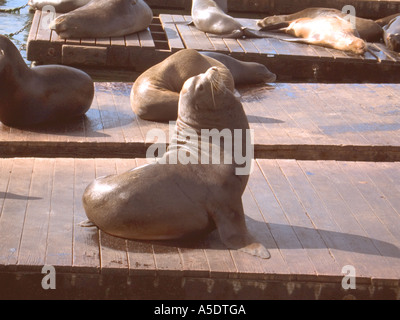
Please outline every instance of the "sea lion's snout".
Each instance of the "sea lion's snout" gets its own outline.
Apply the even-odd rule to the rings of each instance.
[[[263,79],[264,82],[266,83],[270,83],[275,82],[277,78],[276,74],[275,74],[271,72],[267,73],[262,75]]]
[[[361,39],[357,38],[357,39],[353,41],[351,47],[352,47],[352,51],[357,54],[361,54],[360,55],[365,53],[367,49],[366,43]]]

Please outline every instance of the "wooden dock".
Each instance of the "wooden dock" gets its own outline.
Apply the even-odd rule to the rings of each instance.
[[[247,223],[252,234],[270,250],[272,259],[262,260],[224,247],[215,231],[204,239],[193,242],[147,242],[129,241],[110,236],[94,228],[81,228],[78,223],[86,219],[81,200],[84,189],[96,177],[125,171],[145,163],[146,132],[156,128],[168,133],[168,125],[144,121],[134,115],[129,106],[130,83],[96,83],[95,99],[86,116],[62,127],[31,131],[0,127],[1,152],[0,167],[0,298],[71,299],[328,299],[400,299],[400,164],[399,159],[400,139],[399,84],[277,84],[273,86],[243,87],[238,90],[255,137],[256,161],[243,200]],[[52,265],[56,271],[57,290],[43,290],[41,284],[44,276],[41,272],[44,265]],[[356,289],[343,289],[342,282],[348,268],[354,268]]]
[[[269,86],[240,87],[236,93],[240,95],[251,126],[254,131],[255,157],[273,159],[278,158],[304,160],[390,161],[400,161],[400,114],[398,107],[400,84],[285,84],[280,83]],[[170,128],[169,124],[146,121],[135,116],[130,107],[129,97],[132,83],[96,83],[95,97],[92,106],[85,116],[58,127],[32,130],[21,130],[0,125],[0,153],[4,157],[79,157],[126,158],[145,157],[147,148],[154,141],[146,139],[148,131],[156,128],[163,131],[168,141]]]
[[[389,51],[382,43],[371,43],[370,47],[376,51],[376,57],[367,52],[364,56],[355,55],[341,51],[312,45],[293,43],[271,38],[257,39],[229,39],[207,34],[187,25],[191,20],[191,16],[162,14],[154,18],[153,22],[149,29],[139,33],[118,38],[64,40],[59,38],[55,32],[48,29],[43,21],[47,21],[38,10],[35,15],[28,39],[27,58],[37,64],[62,64],[80,67],[93,76],[100,69],[107,73],[113,72],[114,77],[119,74],[129,80],[134,81],[137,76],[151,66],[161,61],[178,50],[188,48],[205,51],[222,52],[242,61],[254,61],[264,64],[277,75],[277,82],[349,82],[396,83],[400,82],[400,54]],[[237,18],[243,25],[252,28],[256,28],[256,19]]]

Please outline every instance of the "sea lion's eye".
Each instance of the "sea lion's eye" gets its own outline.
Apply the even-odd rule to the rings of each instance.
[[[199,92],[200,91],[203,91],[204,89],[204,87],[201,83],[198,87]]]

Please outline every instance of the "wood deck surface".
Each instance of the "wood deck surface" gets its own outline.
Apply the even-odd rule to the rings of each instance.
[[[291,158],[303,160],[344,160],[391,161],[400,160],[400,114],[398,110],[398,102],[400,97],[398,84],[280,84],[240,87],[237,92],[243,104],[251,127],[254,131],[255,156],[261,158]],[[143,120],[136,116],[130,107],[129,97],[132,83],[96,83],[93,104],[85,116],[65,124],[42,129],[26,130],[10,128],[0,123],[0,149],[3,157],[22,156],[51,157],[117,157],[121,158],[144,157],[148,146],[155,141],[146,137],[150,129],[158,129],[164,132],[168,142],[171,127],[165,123],[156,123]]]
[[[243,198],[244,209],[249,231],[270,250],[272,257],[268,260],[263,260],[235,250],[226,250],[215,231],[202,240],[190,242],[142,242],[125,240],[108,235],[96,228],[83,228],[77,224],[86,219],[81,200],[84,189],[94,178],[108,174],[121,173],[146,162],[142,159],[82,159],[62,158],[54,159],[32,158],[0,159],[1,194],[0,201],[1,214],[0,219],[0,273],[38,273],[44,265],[53,265],[59,273],[96,274],[126,277],[150,277],[195,278],[220,280],[236,279],[240,281],[271,281],[340,284],[343,277],[342,268],[348,265],[355,267],[357,284],[361,287],[392,288],[394,296],[399,293],[398,283],[400,275],[400,171],[400,163],[372,163],[277,160],[257,160]],[[370,297],[374,295],[360,289],[357,293],[361,296]]]

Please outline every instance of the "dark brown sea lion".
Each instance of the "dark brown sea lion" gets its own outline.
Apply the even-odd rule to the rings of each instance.
[[[384,33],[383,39],[388,49],[398,52],[400,52],[400,16],[398,16],[393,19],[385,26],[383,27]]]
[[[345,18],[347,14],[337,9],[329,8],[308,8],[301,11],[292,14],[284,15],[280,15],[270,16],[258,21],[257,24],[260,28],[265,28],[272,25],[284,22],[288,22],[289,24],[294,21],[301,18],[311,18],[311,19],[319,17],[336,17]],[[375,42],[380,41],[383,32],[381,26],[376,22],[372,20],[363,18],[355,17],[355,26],[360,38],[366,41],[371,42]]]
[[[92,0],[86,5],[77,9],[62,15],[58,17],[50,23],[50,28],[56,31],[61,38],[89,38],[116,37],[138,32],[147,28],[150,24],[153,18],[153,13],[149,6],[142,0]]]
[[[68,12],[76,9],[85,5],[91,1],[89,0],[29,0],[28,5],[34,10],[41,10],[45,7],[47,6],[51,6],[54,8],[55,12],[62,13]]]
[[[56,65],[38,66],[31,69],[25,63],[19,51],[7,37],[0,35],[0,121],[7,126],[28,127],[66,120],[83,115],[90,108],[94,94],[94,87],[92,79],[85,73],[77,69],[65,66]]]
[[[212,67],[206,73],[195,76],[186,81],[180,94],[179,113],[176,128],[178,138],[172,139],[168,150],[163,157],[155,162],[118,175],[112,175],[96,179],[86,189],[83,196],[83,205],[90,223],[95,225],[105,232],[123,238],[145,240],[159,240],[176,239],[206,233],[216,227],[222,241],[228,248],[240,250],[264,258],[270,258],[268,250],[251,236],[246,227],[241,197],[246,187],[250,171],[246,171],[238,176],[238,169],[244,169],[243,165],[237,162],[232,148],[244,150],[249,142],[246,138],[249,125],[241,103],[224,84],[223,76],[218,67]],[[229,152],[225,145],[219,145],[209,135],[205,141],[203,130],[229,131],[233,135],[236,129],[242,133],[240,140],[236,140]],[[211,154],[205,154],[203,150],[210,150],[210,146],[215,147],[217,151]],[[182,163],[180,159],[185,158],[189,154],[193,162]],[[217,165],[214,161],[216,154],[225,160]],[[196,140],[185,140],[188,135],[196,136]],[[195,142],[207,143],[205,149]]]

